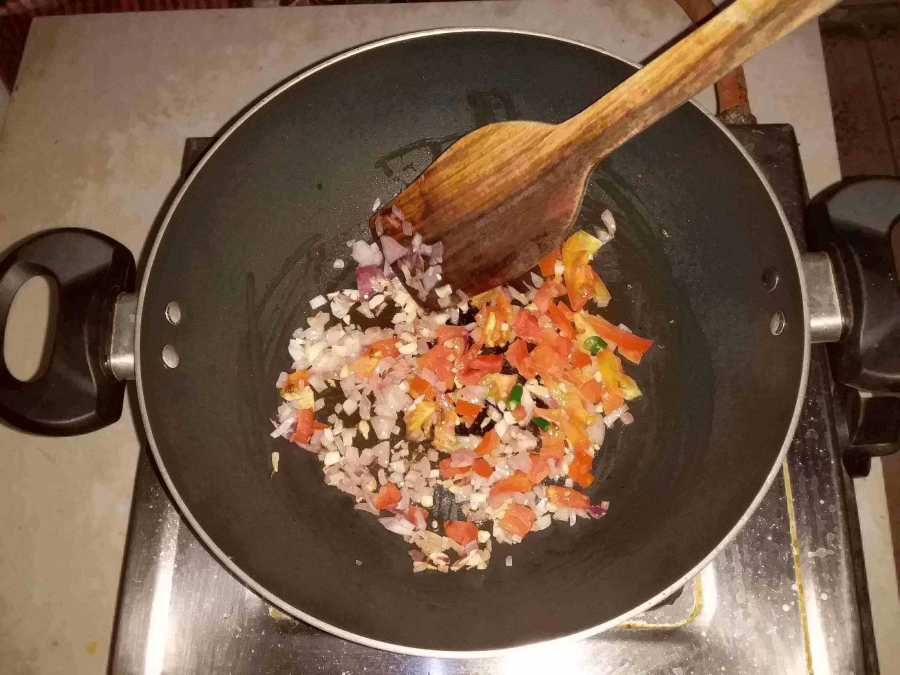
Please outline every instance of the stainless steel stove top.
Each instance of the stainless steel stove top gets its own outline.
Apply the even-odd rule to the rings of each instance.
[[[796,435],[781,473],[755,514],[736,539],[673,600],[605,633],[578,642],[529,648],[502,657],[479,660],[444,660],[387,653],[345,641],[282,614],[238,581],[201,545],[166,494],[148,452],[141,453],[110,665],[110,673],[156,675],[220,673],[476,673],[592,673],[747,674],[877,673],[866,590],[856,534],[852,485],[842,470],[835,430],[831,380],[823,347],[813,347],[808,392]],[[733,131],[766,173],[803,248],[804,184],[793,131],[786,125],[735,127]],[[197,159],[211,139],[189,139],[185,155],[185,168]]]

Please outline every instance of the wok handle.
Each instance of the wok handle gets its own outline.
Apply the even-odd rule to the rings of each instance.
[[[9,372],[4,358],[0,358],[0,419],[23,430],[50,436],[74,435],[99,429],[118,420],[122,411],[125,383],[118,381],[107,364],[113,307],[118,295],[133,290],[135,271],[134,257],[125,246],[102,234],[93,231],[73,228],[47,231],[28,239],[9,250],[0,262],[0,352],[4,347],[9,310],[18,291],[25,282],[36,276],[46,276],[57,286],[58,308],[49,364],[45,373],[34,381],[22,382]]]
[[[838,342],[828,346],[836,380],[842,387],[841,394],[845,401],[848,446],[857,454],[871,456],[887,454],[900,450],[900,281],[898,277],[898,256],[900,249],[900,182],[897,178],[864,178],[846,181],[816,199],[808,209],[809,242],[828,255],[833,264],[845,325]]]

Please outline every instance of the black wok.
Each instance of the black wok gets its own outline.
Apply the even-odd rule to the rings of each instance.
[[[391,650],[451,656],[469,655],[602,630],[660,601],[697,572],[742,526],[774,478],[795,426],[809,357],[809,331],[798,254],[778,204],[755,165],[719,122],[692,103],[682,107],[604,160],[590,182],[580,220],[591,226],[605,207],[616,215],[620,231],[594,262],[614,297],[606,315],[657,341],[640,366],[632,369],[645,394],[633,407],[635,424],[611,432],[595,464],[591,500],[609,499],[611,512],[601,520],[534,533],[516,548],[501,546],[487,571],[412,574],[406,543],[354,508],[349,497],[324,484],[316,457],[268,435],[279,398],[274,382],[290,364],[287,339],[309,314],[310,297],[353,284],[353,269],[333,270],[334,257],[349,259],[345,241],[362,236],[374,200],[394,196],[456,138],[484,124],[509,118],[561,122],[597,99],[633,72],[634,66],[599,50],[557,38],[492,30],[453,30],[402,36],[351,51],[303,73],[269,94],[229,127],[192,173],[165,216],[143,276],[136,315],[121,300],[113,320],[118,331],[136,316],[135,375],[144,426],[161,473],[185,517],[220,560],[250,587],[287,612],[342,637]],[[71,332],[42,382],[24,384],[1,372],[3,418],[35,432],[65,434],[95,429],[119,417],[123,386],[112,376],[130,371],[128,338],[103,344],[112,299],[128,289],[133,269],[120,246],[98,235],[72,230],[34,239],[1,264],[0,300],[7,302],[27,277],[44,270],[60,283],[61,328]],[[280,472],[271,477],[270,452],[281,452]]]

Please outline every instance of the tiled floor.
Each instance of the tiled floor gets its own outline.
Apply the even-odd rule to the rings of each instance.
[[[847,0],[819,19],[842,176],[879,175],[900,176],[900,0]],[[897,645],[896,605],[882,602],[886,597],[896,593],[896,580],[900,580],[900,455],[895,454],[873,464],[872,476],[854,481],[861,507],[860,514],[873,614],[878,634],[880,628],[894,634],[892,639],[879,641],[879,658],[883,674],[900,667],[900,648],[885,654],[889,645]],[[891,557],[891,542],[896,579],[878,572],[878,561]],[[883,518],[888,520],[893,542],[884,541]],[[884,490],[882,494],[878,474],[884,475]]]
[[[852,2],[845,2],[822,17],[820,23],[842,174],[846,176],[869,175],[887,175],[900,176],[900,49],[900,2],[896,0],[859,0]]]

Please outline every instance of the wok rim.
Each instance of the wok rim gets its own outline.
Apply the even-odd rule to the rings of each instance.
[[[605,631],[653,607],[684,586],[713,560],[732,541],[754,513],[774,482],[783,463],[796,431],[807,386],[811,350],[808,297],[799,250],[783,209],[762,171],[746,150],[716,116],[692,98],[689,102],[707,117],[735,146],[756,174],[771,199],[787,236],[799,280],[803,319],[803,353],[801,374],[793,413],[781,449],[766,479],[744,514],[716,547],[688,572],[664,590],[632,609],[614,618],[585,630],[560,637],[505,648],[470,651],[425,649],[390,643],[362,636],[325,622],[293,606],[272,593],[247,574],[224,553],[198,523],[181,497],[161,458],[149,420],[143,393],[141,348],[142,318],[148,283],[157,252],[171,219],[184,195],[206,162],[236,129],[273,99],[301,81],[338,62],[387,45],[440,35],[470,33],[499,33],[541,38],[583,47],[637,68],[643,66],[606,50],[583,42],[545,33],[509,28],[477,27],[455,27],[422,30],[384,38],[349,49],[304,70],[271,90],[233,121],[202,156],[183,183],[170,205],[157,233],[141,280],[135,324],[135,376],[141,419],[154,460],[172,499],[194,532],[222,564],[243,583],[268,602],[307,624],[341,638],[370,647],[391,652],[422,657],[461,659],[498,657],[537,647],[572,643]]]

